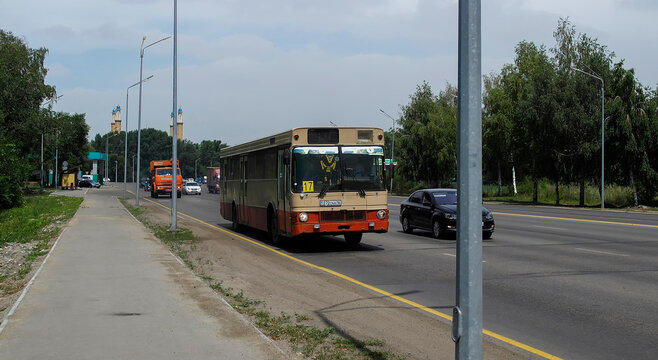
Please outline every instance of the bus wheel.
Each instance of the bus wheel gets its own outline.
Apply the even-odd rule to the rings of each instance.
[[[276,212],[272,211],[270,213],[270,220],[268,223],[268,238],[271,243],[278,246],[281,245],[281,236],[279,232],[278,219]]]
[[[232,208],[232,222],[231,227],[234,231],[238,231],[239,227],[239,223],[238,222],[236,206],[234,205]]]
[[[361,242],[363,233],[357,232],[350,232],[344,234],[345,239],[348,245],[352,246],[356,246],[357,245]]]

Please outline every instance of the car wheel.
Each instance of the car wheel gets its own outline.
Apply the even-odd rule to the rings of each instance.
[[[442,234],[440,221],[438,219],[434,219],[433,222],[432,230],[434,238],[438,238],[437,239],[441,238]]]
[[[355,246],[359,244],[361,242],[363,233],[359,232],[348,232],[350,233],[345,233],[344,236],[346,241],[349,246]]]
[[[483,233],[483,239],[487,239],[487,240],[492,238],[493,233],[491,232],[486,232],[488,233]]]
[[[407,233],[411,233],[413,232],[413,228],[410,225],[407,217],[405,215],[402,219],[402,226],[403,232]]]

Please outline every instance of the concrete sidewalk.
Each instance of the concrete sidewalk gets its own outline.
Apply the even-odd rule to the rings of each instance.
[[[68,191],[67,196],[84,195],[84,202],[60,237],[56,246],[42,269],[0,334],[0,359],[241,359],[282,359],[287,357],[275,344],[266,338],[203,283],[173,256],[165,246],[127,212],[117,199],[117,195],[125,196],[123,192],[111,188]]]

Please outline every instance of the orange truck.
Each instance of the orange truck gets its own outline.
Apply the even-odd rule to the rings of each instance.
[[[173,167],[172,169],[173,159],[168,160],[155,160],[150,162],[150,168],[151,197],[156,198],[160,195],[164,194],[172,196],[172,183]],[[177,198],[181,198],[182,188],[182,177],[180,171],[180,163],[177,159]]]

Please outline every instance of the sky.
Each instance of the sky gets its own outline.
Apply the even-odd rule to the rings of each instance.
[[[448,84],[457,85],[458,0],[179,0],[178,5],[178,107],[183,110],[184,138],[196,143],[206,140],[219,140],[231,146],[301,126],[374,126],[389,130],[394,124],[379,109],[397,118],[418,85],[427,80],[436,94]],[[173,34],[173,0],[0,0],[0,28],[22,38],[30,48],[46,47],[49,51],[44,65],[49,69],[45,83],[54,86],[61,97],[52,109],[70,113],[84,113],[90,127],[89,138],[109,132],[114,107],[122,107],[123,131],[127,126],[129,131],[136,130],[138,124],[139,86],[127,88],[139,81],[140,49],[144,35],[146,45]],[[658,27],[658,0],[483,0],[482,5],[482,73],[499,72],[502,66],[513,61],[515,45],[524,40],[551,48],[554,44],[553,33],[560,18],[568,18],[578,31],[596,39],[634,70],[640,83],[655,88],[658,84]],[[155,128],[168,132],[173,103],[173,38],[146,48],[143,60],[143,77],[154,76],[142,88],[141,128]]]

